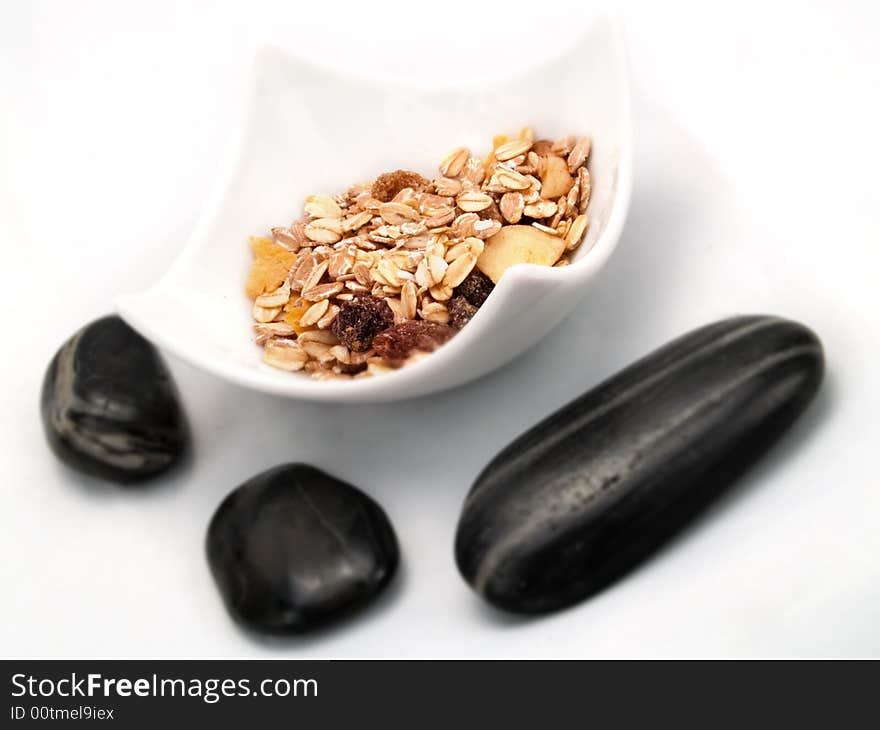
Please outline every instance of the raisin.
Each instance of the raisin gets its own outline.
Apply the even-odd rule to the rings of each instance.
[[[331,329],[338,339],[353,352],[363,352],[370,349],[376,334],[390,326],[393,322],[393,312],[385,301],[371,295],[362,295],[342,304],[340,310],[332,324]]]
[[[416,172],[401,170],[397,170],[393,172],[383,174],[377,177],[371,188],[371,196],[382,202],[390,202],[401,189],[409,187],[415,190],[424,189],[429,185],[429,181]]]
[[[450,323],[453,328],[461,330],[477,312],[478,308],[472,304],[463,296],[456,296],[448,302],[447,307],[450,317]]]
[[[455,289],[455,294],[462,296],[471,304],[480,308],[494,288],[494,284],[490,278],[477,269],[475,267],[464,281]]]
[[[367,363],[348,364],[340,363],[336,366],[341,374],[350,375],[354,375],[362,372],[367,369]]]
[[[455,334],[456,330],[447,325],[429,321],[411,320],[392,326],[375,336],[372,344],[379,355],[393,361],[402,361],[415,351],[422,351],[429,352],[446,342]]]

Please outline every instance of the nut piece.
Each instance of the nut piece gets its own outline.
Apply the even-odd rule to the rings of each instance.
[[[555,264],[562,254],[565,247],[565,241],[561,237],[550,235],[531,226],[516,225],[503,227],[500,231],[486,241],[485,248],[477,263],[478,268],[497,284],[506,269],[520,263],[531,263],[548,266]]]
[[[566,195],[574,183],[574,179],[569,173],[568,167],[566,162],[563,158],[554,156],[549,156],[545,158],[543,173],[541,177],[541,197],[548,199],[554,199]]]

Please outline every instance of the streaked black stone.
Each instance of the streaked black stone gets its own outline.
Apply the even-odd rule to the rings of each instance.
[[[71,337],[59,350],[51,362],[44,377],[41,400],[42,419],[47,439],[54,452],[71,467],[89,474],[121,483],[135,482],[160,474],[177,461],[188,443],[188,429],[172,378],[156,349],[117,316],[107,316],[86,326]]]
[[[455,556],[461,574],[490,603],[513,612],[539,613],[561,608],[586,598],[627,572],[667,539],[763,454],[804,410],[819,388],[824,369],[822,345],[810,330],[799,324],[774,317],[753,316],[728,319],[696,330],[650,354],[547,418],[503,449],[480,474],[465,501],[455,541]]]
[[[255,629],[279,633],[301,632],[344,614],[374,598],[391,580],[398,562],[398,546],[393,529],[382,508],[362,491],[313,467],[301,464],[287,464],[265,471],[236,488],[219,506],[208,528],[206,547],[208,562],[228,611],[235,619]]]

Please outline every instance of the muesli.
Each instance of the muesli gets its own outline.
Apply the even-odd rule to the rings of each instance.
[[[398,368],[445,343],[474,316],[508,267],[524,262],[563,267],[586,233],[591,180],[587,164],[591,147],[590,137],[569,136],[557,140],[537,139],[527,127],[514,137],[495,136],[491,152],[485,160],[464,147],[455,148],[439,164],[439,176],[429,179],[408,169],[388,172],[337,195],[315,194],[305,200],[304,215],[285,227],[272,228],[270,237],[251,237],[255,259],[245,288],[253,303],[254,329],[266,363],[287,371],[303,371],[318,379],[364,377]]]

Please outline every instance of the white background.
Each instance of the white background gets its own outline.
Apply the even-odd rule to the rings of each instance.
[[[400,72],[442,74],[445,56],[465,65],[499,64],[504,52],[541,55],[578,28],[575,3],[363,3],[345,12],[340,3],[4,2],[0,2],[0,241],[3,247],[0,508],[1,648],[6,656],[240,656],[267,657],[414,656],[795,656],[880,654],[880,481],[876,472],[880,403],[878,279],[880,275],[880,52],[876,3],[625,3],[619,8],[631,55],[638,139],[633,206],[619,249],[572,317],[521,360],[468,387],[409,403],[351,407],[289,402],[237,389],[171,360],[195,431],[195,459],[159,486],[121,490],[77,476],[49,456],[36,405],[44,367],[59,344],[83,323],[108,311],[116,294],[143,289],[163,272],[192,228],[219,168],[243,91],[253,42],[270,37],[315,60]],[[587,604],[538,620],[511,619],[484,607],[457,576],[450,549],[461,501],[478,469],[513,436],[628,362],[689,328],[733,312],[770,312],[801,319],[821,334],[827,349],[828,375],[822,395],[781,446],[705,517],[643,568]],[[225,615],[203,559],[204,527],[228,490],[262,469],[287,460],[307,460],[361,486],[384,504],[398,531],[404,563],[394,587],[369,611],[319,635],[267,641],[241,632]]]

